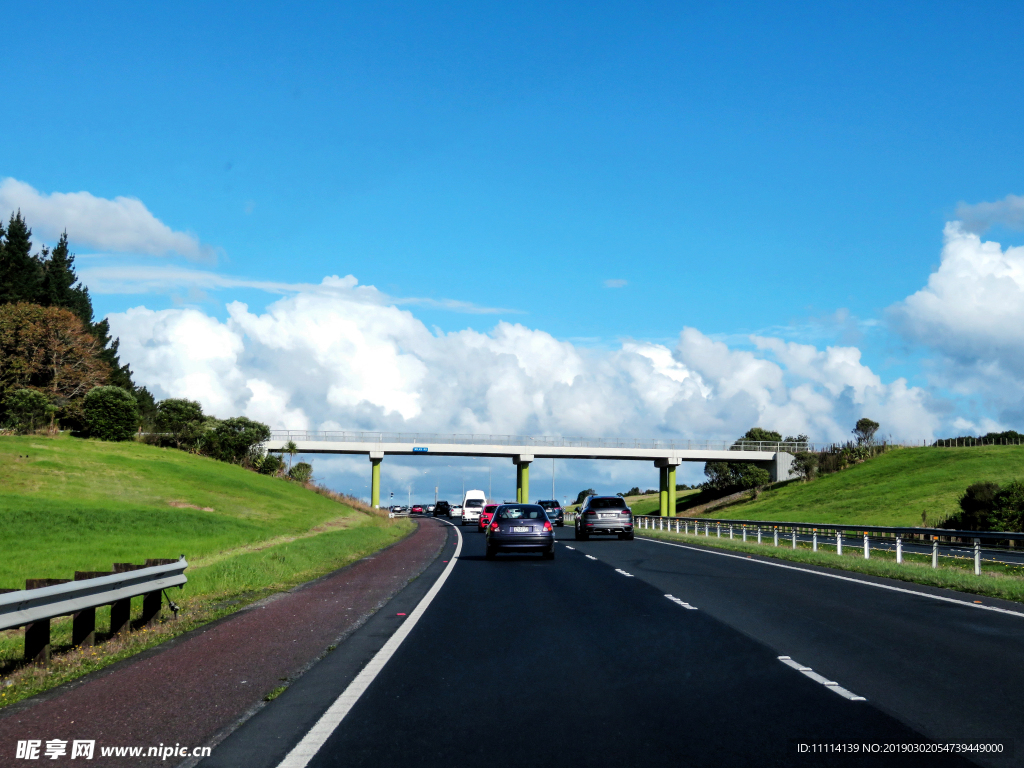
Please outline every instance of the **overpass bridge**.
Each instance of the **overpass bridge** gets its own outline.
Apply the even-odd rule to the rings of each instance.
[[[274,430],[264,448],[271,452],[283,452],[288,442],[294,442],[297,453],[366,454],[371,462],[371,506],[380,506],[380,465],[385,456],[425,455],[511,458],[517,469],[517,501],[526,502],[529,497],[529,466],[532,461],[543,458],[652,461],[660,471],[660,507],[662,515],[674,515],[676,507],[676,469],[682,462],[748,462],[767,468],[773,482],[789,479],[794,453],[808,450],[808,444],[802,443],[666,440],[497,435],[447,435],[439,434],[335,431],[319,432]]]

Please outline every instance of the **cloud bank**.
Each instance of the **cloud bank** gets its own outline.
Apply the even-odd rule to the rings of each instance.
[[[886,384],[860,361],[859,349],[847,347],[818,348],[770,338],[753,338],[756,351],[736,350],[691,328],[684,328],[674,346],[628,341],[611,350],[584,349],[522,324],[500,322],[490,331],[432,332],[410,312],[384,300],[372,287],[358,286],[352,277],[337,281],[332,291],[308,290],[277,300],[259,315],[240,302],[229,303],[225,322],[194,309],[151,310],[141,307],[108,316],[114,333],[120,337],[122,358],[131,362],[137,380],[159,395],[196,398],[214,415],[244,414],[280,428],[382,430],[471,433],[704,438],[734,438],[753,425],[808,434],[819,440],[844,439],[858,416],[869,415],[903,438],[929,438],[939,426],[923,392],[901,380]]]
[[[8,177],[0,181],[0,213],[20,210],[36,234],[51,242],[57,240],[63,231],[67,231],[75,244],[103,251],[159,256],[177,254],[196,261],[214,261],[216,254],[214,249],[201,243],[194,234],[173,230],[154,216],[140,200],[119,196],[111,200],[95,196],[88,192],[42,194],[27,183]]]

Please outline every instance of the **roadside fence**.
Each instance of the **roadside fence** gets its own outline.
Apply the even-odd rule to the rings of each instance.
[[[931,556],[931,568],[938,568],[940,557],[958,558],[973,557],[975,575],[982,575],[982,561],[1005,564],[1024,565],[1024,532],[964,531],[929,528],[841,525],[810,523],[647,516],[634,516],[635,526],[641,530],[660,530],[708,538],[726,538],[797,549],[799,544],[810,544],[813,552],[828,546],[828,550],[841,556],[846,548],[862,549],[864,559],[870,559],[872,550],[894,552],[897,563],[904,563],[904,553]]]
[[[75,572],[74,579],[27,579],[25,590],[0,589],[0,631],[25,627],[25,657],[27,661],[44,664],[50,660],[50,623],[53,618],[72,615],[72,646],[92,646],[96,644],[96,608],[110,604],[110,637],[131,630],[131,599],[143,595],[140,626],[152,626],[160,616],[163,590],[188,583],[184,571],[188,564],[183,555],[178,559],[148,559],[145,564],[115,563],[111,572]],[[168,605],[177,617],[178,607],[167,597]]]

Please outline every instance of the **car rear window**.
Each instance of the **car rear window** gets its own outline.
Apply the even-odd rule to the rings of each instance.
[[[547,516],[543,508],[538,505],[526,505],[522,506],[505,506],[499,507],[496,515],[498,519],[541,519],[546,520]]]
[[[483,500],[477,499],[470,499],[465,502],[465,507],[480,507],[484,505]]]
[[[492,513],[497,509],[498,505],[494,504],[495,505],[486,505],[484,511],[487,513]]]
[[[558,508],[561,505],[556,501],[540,501],[539,503],[543,508],[548,509]]]
[[[618,497],[607,497],[605,498],[596,498],[592,499],[589,505],[591,508],[598,509],[621,509],[627,507],[623,499]]]

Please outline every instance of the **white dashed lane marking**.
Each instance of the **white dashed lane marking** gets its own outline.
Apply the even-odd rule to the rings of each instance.
[[[567,549],[574,550],[575,550],[575,548],[571,546],[567,545],[565,545]]]
[[[670,594],[666,594],[665,597],[679,605],[689,610],[699,610],[695,607],[686,602]]]
[[[592,560],[597,560],[597,558],[588,554],[584,556]]]
[[[838,694],[852,701],[866,701],[865,697],[859,696],[844,688],[834,681],[831,681],[817,673],[810,668],[792,659],[788,656],[779,656],[778,659],[791,668],[795,669],[816,682],[821,684]]]
[[[615,570],[616,572],[628,577],[633,577],[633,575],[621,569],[616,568]]]

